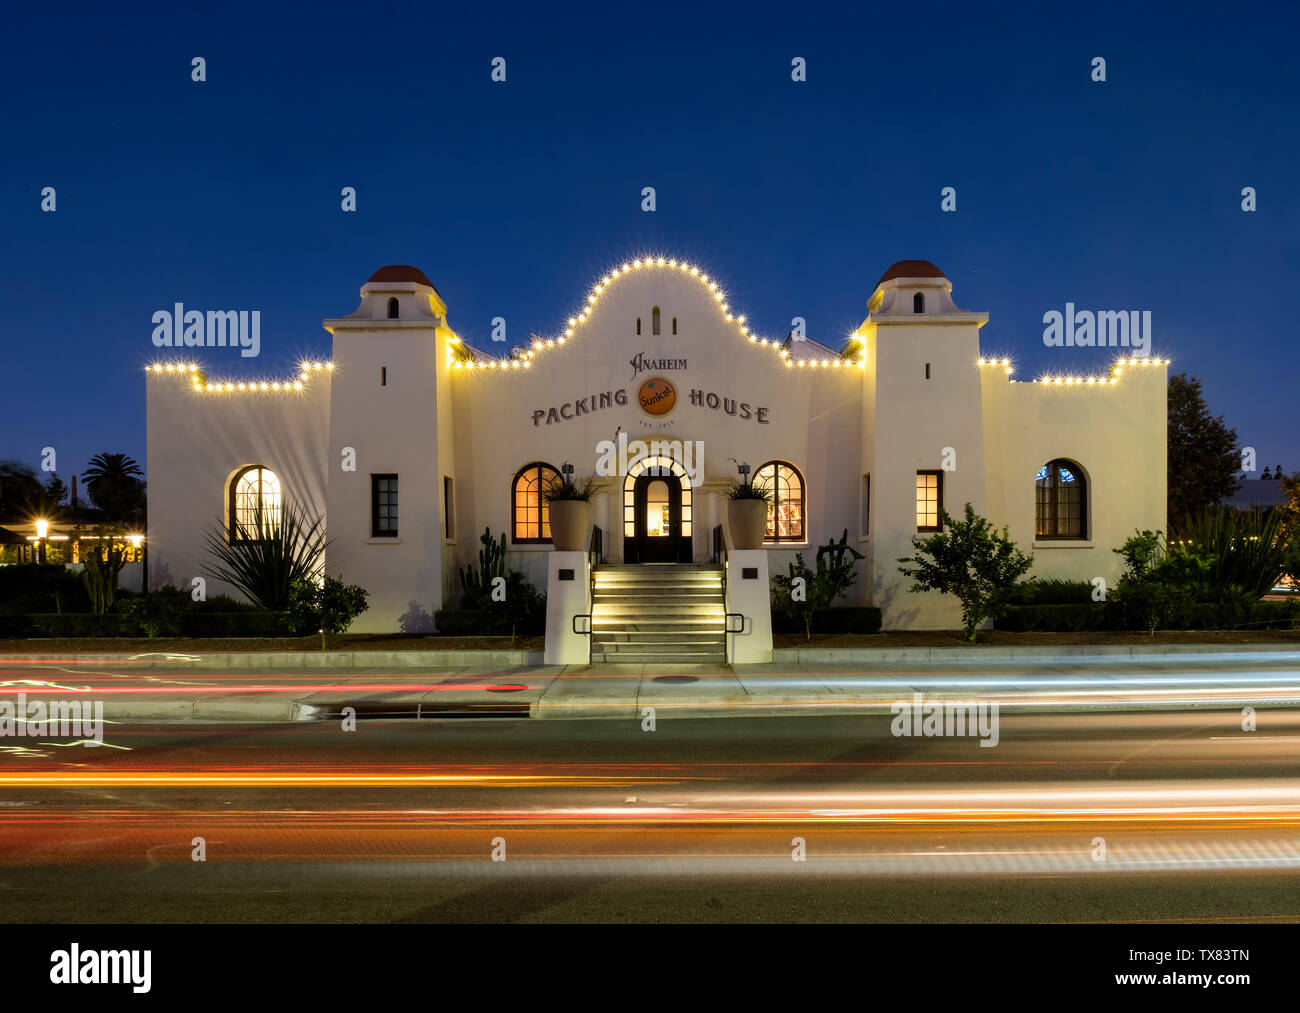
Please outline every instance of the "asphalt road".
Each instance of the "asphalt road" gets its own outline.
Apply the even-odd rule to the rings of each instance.
[[[366,722],[346,732],[337,723],[110,725],[99,748],[25,741],[0,753],[0,919],[11,922],[849,921],[853,922],[1300,921],[1300,711],[1261,710],[1256,731],[1242,731],[1240,711],[1002,716],[998,746],[984,749],[975,738],[894,737],[888,716],[662,721],[650,732],[637,721],[546,721],[495,718]]]

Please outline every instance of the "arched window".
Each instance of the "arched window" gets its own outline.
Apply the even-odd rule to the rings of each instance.
[[[1044,539],[1086,539],[1087,488],[1082,470],[1073,462],[1057,459],[1039,469],[1036,478],[1036,537]]]
[[[913,302],[914,306],[914,313],[925,313],[925,302],[923,293],[917,292],[919,293],[915,293]]]
[[[552,482],[560,477],[557,469],[543,462],[533,462],[521,469],[516,475],[512,484],[512,543],[550,544],[552,540],[543,492]]]
[[[399,303],[397,298],[394,297],[389,299],[388,304],[388,319],[398,319],[399,315]]]
[[[258,464],[240,469],[230,481],[228,495],[228,534],[230,541],[256,541],[272,537],[279,529],[283,506],[280,481],[274,473]]]
[[[660,335],[661,331],[661,314],[659,306],[655,306],[652,310],[652,335]]]
[[[786,462],[773,461],[762,465],[754,474],[753,485],[766,487],[774,493],[768,507],[766,542],[801,542],[806,541],[804,483],[801,473],[792,465]]]

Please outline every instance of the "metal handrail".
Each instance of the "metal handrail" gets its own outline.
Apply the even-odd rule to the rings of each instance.
[[[571,626],[572,632],[576,635],[585,635],[589,637],[593,635],[592,622],[592,613],[574,614],[571,621]],[[578,630],[577,625],[579,619],[584,619],[588,621],[588,628],[585,630]]]
[[[724,612],[724,634],[744,634],[745,630],[745,622],[747,618],[744,613],[728,612]],[[730,629],[730,620],[734,618],[740,619],[740,629]]]

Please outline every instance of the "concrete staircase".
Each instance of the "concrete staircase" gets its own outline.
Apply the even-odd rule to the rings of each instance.
[[[592,614],[592,663],[700,663],[726,665],[723,566],[714,564],[663,564],[595,566]]]

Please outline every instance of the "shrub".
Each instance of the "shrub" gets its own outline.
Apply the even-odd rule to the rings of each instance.
[[[857,581],[856,564],[865,556],[847,544],[847,528],[840,539],[831,541],[819,547],[815,558],[816,570],[810,570],[800,552],[789,565],[787,574],[773,575],[772,606],[775,614],[797,620],[802,623],[806,637],[811,640],[814,615],[818,609],[827,609]]]
[[[1009,595],[1008,602],[1013,605],[1059,605],[1092,603],[1093,587],[1090,581],[1082,580],[1044,579],[1032,578],[1017,585]]]
[[[1204,562],[1201,600],[1239,600],[1245,603],[1257,601],[1270,591],[1289,565],[1293,541],[1285,528],[1283,511],[1240,510],[1228,507],[1215,507],[1205,511],[1178,531],[1167,546],[1166,557],[1190,556]]]
[[[506,576],[502,600],[494,600],[494,591],[490,583],[481,586],[467,588],[461,602],[461,609],[478,614],[479,628],[472,635],[511,636],[544,634],[546,599],[545,595],[530,583],[521,571],[510,571]],[[442,622],[434,618],[440,633],[445,633]]]
[[[188,595],[174,588],[169,587],[153,592],[136,596],[117,602],[116,612],[131,619],[135,626],[147,637],[152,639],[161,636],[179,636],[182,632],[182,617],[190,608],[191,603]]]
[[[1033,565],[1033,558],[1020,552],[1010,538],[1006,526],[999,532],[967,502],[963,521],[956,521],[940,507],[939,513],[943,532],[913,542],[917,556],[897,559],[900,574],[913,578],[912,593],[932,590],[954,595],[961,602],[963,625],[967,638],[973,642],[979,625],[987,618],[997,618],[1005,609],[1018,580]]]
[[[320,585],[310,581],[296,581],[291,585],[288,611],[297,630],[303,634],[320,631],[322,651],[326,649],[327,634],[340,634],[346,631],[356,617],[368,609],[368,592],[358,585],[344,585],[341,579],[325,576]]]
[[[89,611],[91,602],[80,574],[69,572],[62,565],[20,564],[0,567],[0,614],[35,613],[70,611]]]
[[[879,632],[882,625],[882,609],[872,606],[836,606],[812,610],[811,633],[820,634],[870,634]],[[789,612],[774,612],[772,617],[773,633],[793,633],[807,632],[801,618]]]
[[[1052,603],[1017,605],[1009,606],[997,621],[997,629],[1012,632],[1082,632],[1113,628],[1115,609],[1101,603],[1077,602],[1069,603]]]
[[[206,549],[216,563],[207,571],[209,576],[232,585],[258,606],[269,611],[282,611],[287,608],[292,585],[297,581],[315,582],[320,576],[326,543],[323,515],[310,516],[291,504],[284,504],[274,521],[262,519],[260,509],[251,530],[238,524],[239,539],[230,541],[224,528],[217,526],[205,532]],[[266,537],[258,537],[258,531],[266,533]]]

